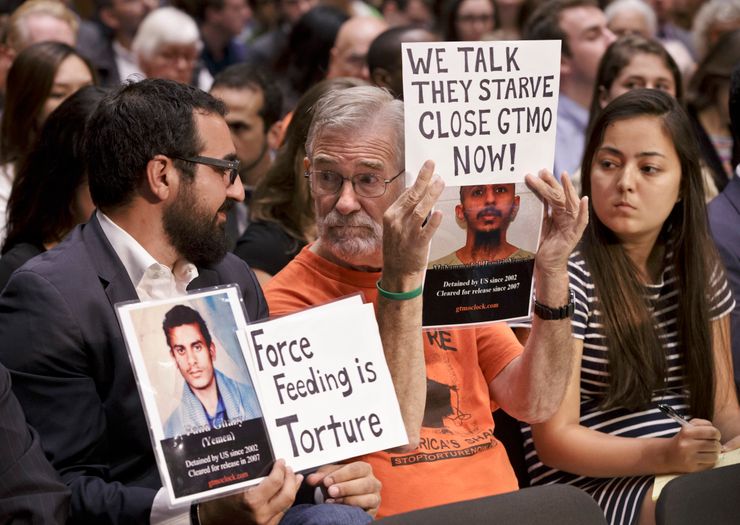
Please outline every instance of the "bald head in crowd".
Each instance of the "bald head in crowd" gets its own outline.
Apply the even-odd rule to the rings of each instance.
[[[367,54],[367,62],[369,70],[370,81],[377,86],[388,89],[396,98],[403,99],[402,59],[401,54],[402,43],[425,42],[439,41],[439,37],[430,31],[416,26],[402,26],[389,29],[380,34],[371,44]]]
[[[369,81],[369,73],[366,58],[371,42],[389,26],[385,21],[375,17],[365,16],[358,16],[349,19],[341,26],[330,54],[329,68],[327,78],[346,77],[354,77]]]

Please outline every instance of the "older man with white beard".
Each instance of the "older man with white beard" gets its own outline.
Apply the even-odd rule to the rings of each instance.
[[[380,307],[379,325],[386,355],[411,443],[403,449],[376,453],[366,457],[383,485],[379,517],[442,504],[517,490],[517,483],[504,448],[493,436],[492,410],[500,407],[523,421],[542,421],[551,416],[560,404],[571,369],[570,320],[572,309],[566,269],[568,257],[581,235],[587,221],[586,200],[580,202],[566,175],[562,187],[550,173],[542,172],[539,177],[527,176],[528,184],[545,199],[551,211],[543,227],[543,238],[536,257],[536,295],[542,318],[535,317],[527,346],[523,349],[505,323],[471,329],[421,331],[421,288],[427,263],[429,240],[441,221],[440,211],[429,213],[443,186],[430,160],[424,164],[413,186],[403,191],[403,105],[384,90],[365,86],[327,93],[316,106],[306,145],[305,169],[314,196],[319,239],[308,246],[264,288],[272,314],[282,314],[358,292]]]

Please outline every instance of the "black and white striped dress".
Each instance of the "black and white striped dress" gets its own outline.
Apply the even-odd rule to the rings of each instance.
[[[616,436],[641,438],[670,437],[680,431],[680,426],[657,410],[657,404],[662,403],[672,406],[678,413],[688,417],[688,401],[683,374],[682,354],[677,331],[677,302],[676,277],[673,265],[667,265],[658,283],[647,286],[647,298],[651,306],[655,323],[661,330],[667,362],[667,380],[665,389],[655,392],[650,407],[639,413],[620,408],[602,410],[599,406],[608,388],[608,349],[603,330],[599,299],[595,296],[593,280],[580,252],[573,252],[569,262],[570,286],[575,295],[575,313],[572,324],[573,337],[584,340],[580,385],[580,425]],[[550,468],[541,462],[534,447],[529,426],[523,428],[527,464],[532,484],[568,483],[576,486],[591,494],[604,511],[608,521],[613,525],[636,523],[642,501],[655,476],[611,478],[593,478],[576,475]],[[716,269],[709,287],[710,318],[715,319],[729,314],[734,305],[731,291],[722,271]]]

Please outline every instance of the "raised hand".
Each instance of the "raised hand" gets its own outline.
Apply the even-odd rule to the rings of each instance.
[[[543,200],[545,204],[545,210],[543,222],[542,237],[536,257],[539,272],[549,273],[561,271],[567,267],[567,259],[581,238],[588,222],[588,197],[579,198],[567,174],[561,175],[562,186],[548,170],[541,170],[538,177],[527,175],[526,182]]]
[[[383,242],[383,283],[392,276],[422,275],[426,268],[429,244],[442,219],[441,211],[430,212],[445,187],[440,177],[434,175],[434,161],[427,160],[422,167],[414,184],[405,190],[399,197],[384,213]]]

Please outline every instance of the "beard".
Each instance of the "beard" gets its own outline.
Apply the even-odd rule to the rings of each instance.
[[[163,228],[171,244],[176,250],[179,255],[197,266],[206,266],[214,264],[222,260],[228,251],[228,244],[225,229],[225,224],[218,225],[217,214],[212,214],[198,205],[189,186],[184,186],[177,200],[163,212]],[[230,199],[225,201],[218,211],[228,211],[234,204]]]
[[[357,261],[358,258],[368,259],[382,255],[382,226],[376,222],[362,210],[348,215],[342,215],[333,208],[332,211],[324,217],[317,220],[318,235],[323,246],[327,248],[338,258],[342,260],[363,263],[368,261]]]

